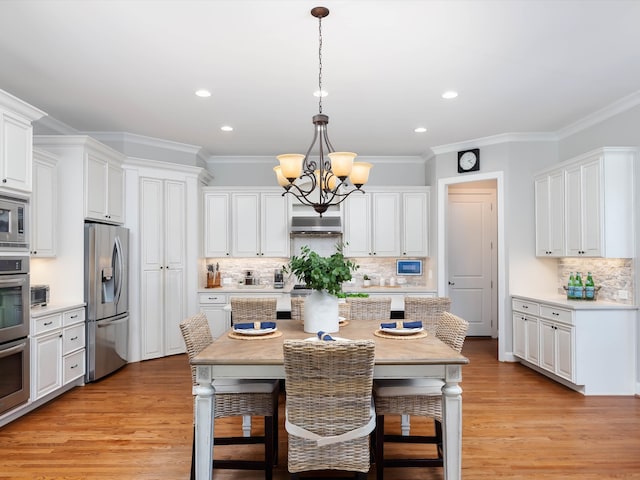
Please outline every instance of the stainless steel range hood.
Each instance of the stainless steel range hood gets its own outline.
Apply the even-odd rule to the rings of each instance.
[[[338,235],[342,234],[341,218],[338,216],[326,216],[322,217],[316,216],[293,216],[291,222],[291,235],[298,235],[310,234],[321,235]]]

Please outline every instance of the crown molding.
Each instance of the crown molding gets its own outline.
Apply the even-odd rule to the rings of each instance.
[[[32,122],[48,115],[45,112],[33,106],[9,93],[1,89],[0,90],[0,105],[11,110],[12,111],[25,117]]]
[[[46,116],[34,122],[34,130],[39,130],[41,126],[45,130],[61,135],[76,135],[80,132],[78,130],[59,120],[54,117]]]
[[[249,164],[264,163],[268,162],[277,166],[277,160],[272,156],[221,156],[211,155],[205,162],[210,165],[233,164]],[[404,164],[424,164],[427,159],[421,156],[364,156],[357,156],[357,161],[365,161],[377,164],[396,164],[400,162]]]
[[[125,132],[95,131],[85,131],[83,133],[91,136],[101,141],[112,142],[122,142],[123,144],[138,145],[189,154],[196,156],[201,153],[202,147],[168,140]]]
[[[515,132],[513,133],[507,133],[484,137],[479,138],[456,143],[437,146],[432,147],[431,149],[435,155],[440,155],[446,153],[455,152],[471,148],[475,148],[498,144],[520,142],[544,142],[557,141],[558,137],[556,133],[546,132],[532,132],[528,133],[524,132],[520,133]]]
[[[583,118],[557,131],[558,139],[563,139],[604,121],[612,117],[630,109],[640,104],[640,90],[635,92],[603,108],[594,112]]]

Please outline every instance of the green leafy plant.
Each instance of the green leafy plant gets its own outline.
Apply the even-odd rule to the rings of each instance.
[[[352,272],[355,272],[359,267],[356,263],[345,258],[343,254],[343,244],[337,244],[335,253],[328,257],[323,257],[306,246],[301,247],[301,255],[292,257],[289,264],[284,266],[283,270],[288,273],[293,273],[298,279],[306,284],[310,288],[316,290],[326,290],[329,294],[336,295],[340,293],[342,288],[342,283],[352,279]]]

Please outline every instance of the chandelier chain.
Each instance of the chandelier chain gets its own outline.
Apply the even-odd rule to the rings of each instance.
[[[319,48],[318,52],[319,64],[318,85],[319,89],[318,93],[319,95],[319,113],[322,114],[322,99],[323,95],[322,86],[322,45],[323,41],[322,34],[322,17],[319,17]]]

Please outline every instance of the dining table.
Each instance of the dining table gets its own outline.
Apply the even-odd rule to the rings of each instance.
[[[390,320],[350,320],[336,332],[330,334],[337,340],[371,339],[375,341],[374,379],[408,379],[435,378],[443,381],[442,398],[443,463],[445,480],[457,480],[461,479],[462,451],[462,368],[469,360],[432,334],[408,335],[385,334],[380,330],[381,324]],[[276,324],[276,331],[262,336],[238,334],[231,329],[215,340],[190,361],[196,368],[196,384],[193,388],[195,415],[195,467],[197,480],[211,480],[213,476],[213,461],[214,439],[213,431],[215,390],[212,384],[215,379],[285,379],[283,347],[284,340],[291,339],[319,341],[314,333],[305,332],[301,321],[291,320],[278,320]]]

